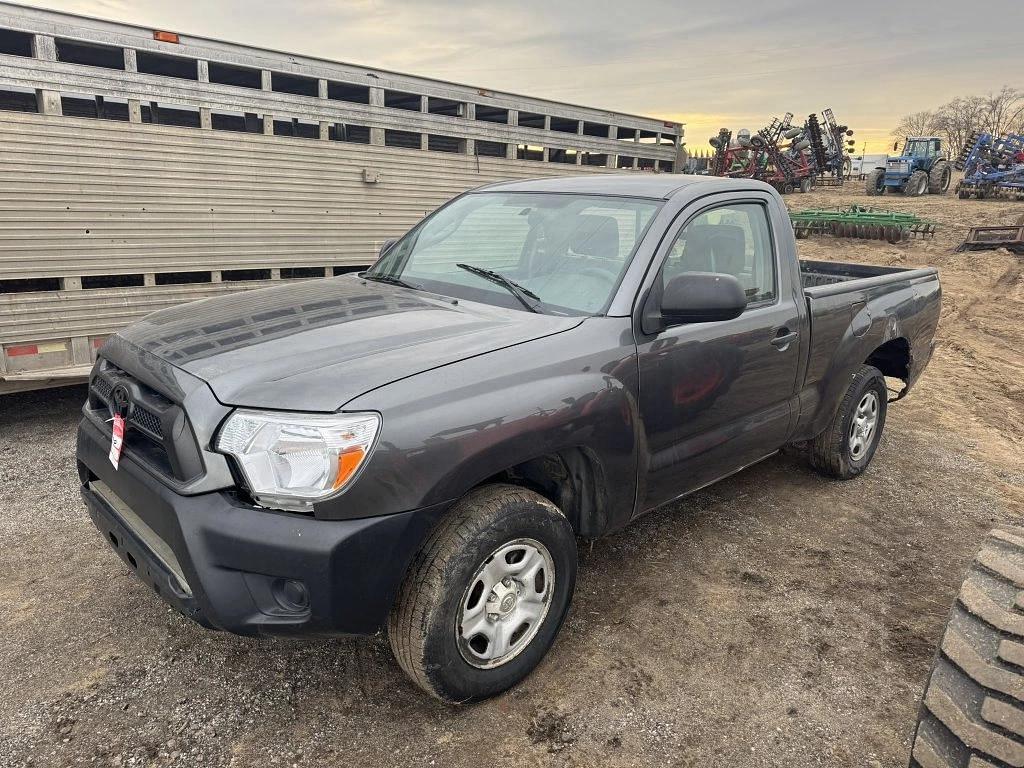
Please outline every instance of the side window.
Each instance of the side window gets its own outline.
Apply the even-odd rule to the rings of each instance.
[[[729,274],[737,278],[743,288],[750,304],[773,301],[776,296],[776,268],[766,211],[762,205],[751,203],[715,208],[704,212],[692,220],[680,231],[672,245],[662,271],[663,283],[689,272],[709,272]]]

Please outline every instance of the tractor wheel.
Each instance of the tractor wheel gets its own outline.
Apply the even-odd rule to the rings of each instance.
[[[867,175],[866,184],[866,194],[870,196],[880,196],[884,194],[886,188],[884,183],[885,179],[885,173],[884,169],[877,169],[872,171]]]
[[[948,162],[942,162],[935,163],[929,175],[928,190],[929,194],[945,194],[948,190],[950,186],[952,175],[952,169]]]
[[[928,191],[929,179],[928,175],[924,170],[919,170],[912,173],[904,188],[904,196],[913,197],[924,195]]]
[[[812,179],[809,177],[804,177],[800,182],[800,191],[805,194],[810,192],[812,188]]]
[[[1024,764],[1024,735],[1021,731],[1019,701],[1024,685],[1024,629],[1020,609],[1021,572],[1024,567],[1024,528],[1002,526],[991,531],[969,569],[948,620],[925,689],[912,744],[911,768],[959,768],[1016,765]]]

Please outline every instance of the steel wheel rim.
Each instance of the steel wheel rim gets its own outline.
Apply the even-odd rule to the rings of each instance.
[[[520,538],[500,546],[479,565],[461,599],[454,629],[459,652],[467,663],[477,668],[488,669],[504,665],[516,657],[528,647],[543,624],[552,603],[556,575],[552,556],[543,544],[531,538]]]
[[[862,398],[853,414],[848,439],[851,456],[854,460],[860,460],[867,452],[875,436],[880,405],[877,393],[869,390]]]

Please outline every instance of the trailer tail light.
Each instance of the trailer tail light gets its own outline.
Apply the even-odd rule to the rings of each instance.
[[[154,30],[153,34],[154,40],[169,43],[176,44],[180,43],[179,35],[176,33],[158,30]]]
[[[64,342],[52,342],[50,343],[15,345],[6,347],[7,357],[14,357],[30,355],[37,355],[58,352],[67,352],[67,344]]]

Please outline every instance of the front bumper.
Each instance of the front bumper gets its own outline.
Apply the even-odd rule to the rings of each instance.
[[[82,497],[97,528],[128,566],[165,601],[202,625],[245,635],[264,633],[372,634],[383,627],[409,563],[448,504],[412,511],[358,519],[332,521],[256,508],[225,491],[186,496],[173,492],[126,452],[116,471],[107,459],[109,440],[91,421],[83,420],[78,429],[77,451]]]

